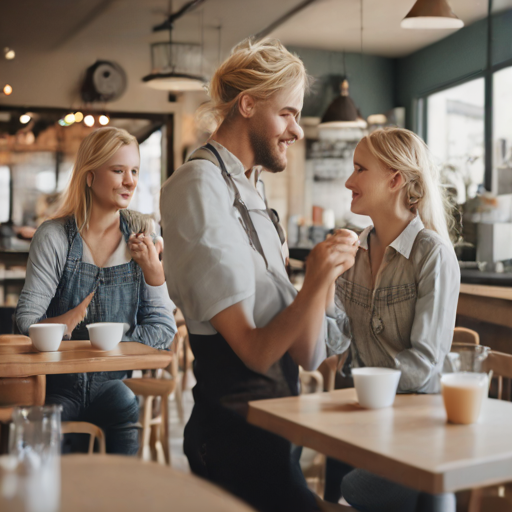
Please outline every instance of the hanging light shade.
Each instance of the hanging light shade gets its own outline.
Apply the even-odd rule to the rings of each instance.
[[[456,16],[451,9],[446,0],[417,0],[413,7],[401,22],[401,27],[409,29],[457,29],[464,27],[464,22]]]
[[[201,45],[185,43],[171,42],[164,42],[151,44],[152,68],[152,72],[148,75],[141,80],[151,88],[173,92],[195,91],[204,90],[205,79],[201,76],[202,54],[202,49]]]
[[[319,126],[320,129],[325,128],[349,128],[353,127],[362,128],[366,128],[366,123],[361,117],[355,104],[349,95],[349,83],[345,78],[341,85],[341,94],[331,102],[324,115]]]

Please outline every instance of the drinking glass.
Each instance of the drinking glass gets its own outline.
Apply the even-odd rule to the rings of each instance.
[[[47,405],[45,406],[21,407],[15,408],[9,434],[9,454],[13,464],[10,489],[14,509],[26,512],[58,512],[60,507],[60,479],[61,405]]]
[[[468,424],[477,422],[481,409],[482,403],[488,395],[489,377],[484,368],[484,362],[491,348],[485,346],[462,343],[453,343],[451,350],[445,359],[441,379],[441,390],[448,420],[453,423]]]

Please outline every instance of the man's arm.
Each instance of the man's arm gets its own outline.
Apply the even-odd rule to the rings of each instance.
[[[253,317],[254,296],[230,306],[213,317],[210,322],[215,329],[221,334],[244,364],[255,371],[264,373],[288,351],[295,362],[309,369],[315,358],[316,346],[323,325],[326,308],[326,297],[335,279],[353,265],[357,247],[357,238],[346,232],[342,232],[317,245],[310,254],[304,284],[293,303],[277,315],[269,324],[262,328],[256,328]]]

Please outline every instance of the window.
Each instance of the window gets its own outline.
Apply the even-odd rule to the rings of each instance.
[[[159,203],[161,183],[162,167],[162,130],[157,130],[143,142],[140,145],[140,172],[138,185],[132,201],[129,207],[140,212],[154,215],[156,221],[160,221],[160,212]]]
[[[484,149],[484,78],[479,78],[428,96],[427,101],[427,141],[431,151],[443,170],[444,179],[451,185],[456,192],[458,204],[463,204],[468,199],[476,195],[479,185],[483,184],[485,168]]]
[[[9,167],[5,166],[0,166],[0,223],[4,223],[9,221],[10,207],[10,172]]]
[[[508,194],[512,194],[512,67],[508,67],[494,74],[493,107],[493,188],[497,194],[501,195]]]

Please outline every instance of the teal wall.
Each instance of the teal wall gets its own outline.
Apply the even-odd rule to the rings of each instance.
[[[372,114],[384,113],[394,107],[395,67],[394,59],[354,53],[345,53],[345,69],[350,85],[350,94],[361,113],[365,118]],[[311,92],[305,99],[303,116],[317,116],[321,117],[334,97],[338,95],[341,78],[344,74],[343,57],[342,52],[327,51],[293,46],[288,46],[289,50],[296,54],[302,59],[309,74],[316,78]]]

